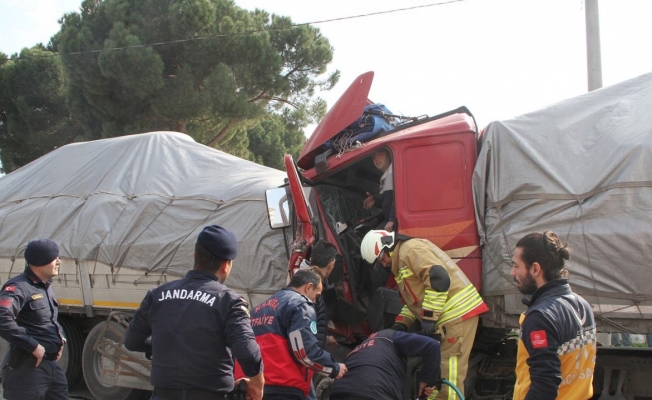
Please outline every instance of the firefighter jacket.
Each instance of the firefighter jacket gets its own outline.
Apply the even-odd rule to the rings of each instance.
[[[529,303],[529,309],[520,316],[521,331],[518,346],[516,373],[517,378],[514,393],[514,400],[590,399],[593,394],[592,384],[596,353],[596,329],[594,317],[589,303],[571,291],[566,278],[549,282],[537,290]]]
[[[52,280],[43,283],[27,266],[24,273],[10,279],[5,283],[0,292],[0,336],[14,346],[28,353],[32,353],[39,344],[44,347],[47,359],[56,359],[56,355],[62,348],[64,341],[64,334],[57,321],[58,313],[58,304],[55,298],[51,285]]]
[[[255,376],[263,369],[259,347],[255,341],[248,312],[248,304],[241,296],[221,283],[213,273],[197,270],[192,270],[182,279],[172,281],[150,290],[145,297],[126,331],[124,344],[127,349],[152,353],[152,367],[150,379],[153,386],[170,389],[200,389],[223,393],[230,392],[234,388],[233,367],[233,356],[239,361],[248,376]],[[151,335],[151,347],[146,341]]]
[[[265,368],[264,374],[265,382],[264,393],[291,396],[307,397],[310,391],[310,385],[313,372],[334,378],[339,374],[339,364],[333,360],[329,353],[321,349],[315,336],[317,329],[316,315],[313,303],[307,298],[290,287],[286,287],[253,309],[251,313],[251,322],[256,339],[260,347]],[[236,367],[236,378],[240,377],[240,370]]]
[[[450,258],[446,253],[427,240],[423,239],[411,239],[397,243],[392,256],[392,271],[405,305],[401,313],[397,318],[397,322],[410,326],[414,320],[415,316],[423,320],[435,321],[438,328],[444,327],[486,312],[488,308],[473,285],[459,267]]]
[[[347,373],[340,379],[332,383],[329,392],[331,396],[345,398],[352,396],[356,398],[375,400],[393,400],[403,398],[403,388],[407,367],[406,357],[423,357],[424,361],[418,379],[430,386],[434,386],[440,382],[440,359],[439,342],[432,338],[416,334],[390,330],[384,330],[373,334],[348,354],[345,363],[347,367]]]

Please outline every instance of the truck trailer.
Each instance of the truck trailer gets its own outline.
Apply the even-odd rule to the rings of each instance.
[[[268,228],[264,190],[283,184],[284,173],[233,156],[197,143],[187,135],[173,132],[154,132],[63,146],[0,179],[0,283],[23,272],[25,266],[23,251],[31,239],[47,238],[59,243],[62,265],[53,285],[59,304],[59,321],[67,338],[61,362],[70,386],[74,386],[82,377],[96,400],[119,400],[149,398],[149,361],[141,354],[121,352],[120,344],[127,323],[150,288],[184,276],[192,268],[195,240],[205,225],[218,224],[234,232],[238,239],[239,249],[228,284],[255,305],[285,285],[287,264],[283,232]],[[0,357],[8,350],[7,342],[0,340]]]

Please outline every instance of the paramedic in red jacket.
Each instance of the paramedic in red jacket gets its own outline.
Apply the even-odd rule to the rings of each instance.
[[[317,325],[314,303],[322,290],[321,276],[315,267],[297,270],[290,282],[288,287],[284,288],[253,309],[251,313],[251,324],[262,353],[265,383],[263,400],[292,399],[303,400],[309,395],[312,376],[314,372],[333,378],[341,378],[346,371],[346,366],[333,360],[330,354],[320,348],[316,337]],[[242,373],[237,367],[236,378]]]

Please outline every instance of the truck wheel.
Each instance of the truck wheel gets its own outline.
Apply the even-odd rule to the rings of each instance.
[[[93,347],[103,329],[105,322],[95,325],[88,335],[84,344],[82,365],[84,378],[88,389],[97,400],[136,400],[147,399],[152,393],[147,391],[116,386],[107,386],[100,382],[100,372],[101,358],[100,354],[94,351]],[[118,338],[116,334],[109,329],[104,336],[117,342]],[[124,332],[124,327],[113,320],[108,323],[114,328]]]
[[[84,340],[81,329],[74,319],[64,315],[59,315],[58,321],[62,328],[66,338],[66,342],[59,363],[65,374],[68,382],[68,387],[73,387],[81,380],[82,374],[82,355]]]
[[[313,382],[315,389],[316,398],[319,400],[329,400],[329,392],[330,386],[333,381],[331,378],[319,375],[316,375],[313,380]]]

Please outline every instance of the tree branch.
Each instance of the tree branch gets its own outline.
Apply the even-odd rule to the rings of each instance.
[[[213,147],[223,139],[233,127],[237,121],[237,119],[236,118],[232,118],[218,134],[206,144],[207,146],[212,147]]]

